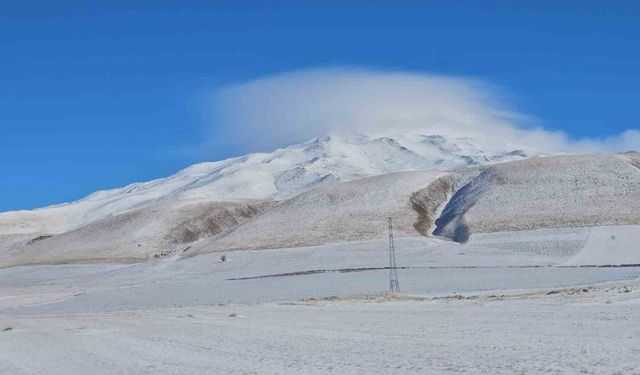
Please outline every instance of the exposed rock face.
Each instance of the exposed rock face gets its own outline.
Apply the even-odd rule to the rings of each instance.
[[[425,188],[418,191],[412,194],[411,199],[412,206],[419,216],[414,224],[415,230],[422,236],[430,235],[434,227],[435,222],[438,217],[440,210],[454,192],[459,182],[459,178],[455,175],[446,175],[436,179]]]

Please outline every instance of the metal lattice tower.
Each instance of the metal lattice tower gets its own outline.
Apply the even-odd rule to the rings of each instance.
[[[389,280],[390,292],[399,292],[399,282],[397,268],[396,260],[394,243],[392,221],[391,217],[388,218],[389,238]]]

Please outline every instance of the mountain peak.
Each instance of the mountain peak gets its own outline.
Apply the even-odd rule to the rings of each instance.
[[[300,144],[293,145],[267,153],[250,154],[215,162],[199,163],[186,168],[171,176],[147,182],[131,184],[122,188],[96,192],[80,200],[71,203],[35,210],[0,214],[0,234],[40,232],[55,233],[73,228],[96,220],[167,201],[241,201],[249,199],[258,200],[284,200],[320,185],[340,181],[348,181],[370,176],[401,171],[430,170],[449,170],[467,165],[486,164],[520,159],[537,154],[518,149],[487,152],[467,138],[452,138],[437,134],[406,134],[375,136],[358,134],[347,136],[322,136]]]

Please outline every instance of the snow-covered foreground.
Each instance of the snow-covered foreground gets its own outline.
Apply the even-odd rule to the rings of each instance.
[[[578,267],[565,265],[595,264],[621,256],[628,262],[638,259],[632,245],[638,226],[560,229],[474,235],[466,245],[432,238],[401,238],[396,241],[402,295],[391,298],[383,294],[387,287],[386,241],[355,242],[306,248],[231,252],[224,264],[217,253],[128,265],[114,264],[29,266],[0,269],[0,374],[169,374],[396,373],[613,373],[640,373],[640,267]],[[621,253],[604,256],[596,253],[597,244],[612,238],[625,246]]]
[[[0,325],[14,329],[0,333],[0,373],[5,374],[224,374],[380,374],[395,373],[412,374],[469,373],[478,374],[550,373],[633,374],[640,372],[640,286],[636,280],[589,288],[524,295],[430,300],[325,301],[293,304],[230,304],[218,306],[126,311],[105,313],[22,316],[0,316]]]

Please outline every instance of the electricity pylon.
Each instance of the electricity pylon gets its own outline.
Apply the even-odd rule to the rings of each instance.
[[[389,280],[390,292],[399,292],[399,282],[397,268],[396,260],[394,243],[392,221],[391,217],[388,218],[389,238]]]

